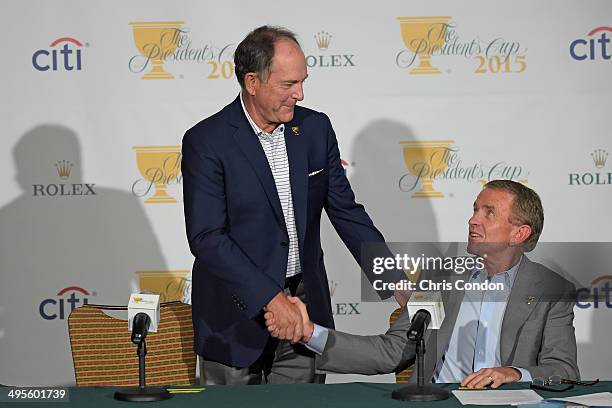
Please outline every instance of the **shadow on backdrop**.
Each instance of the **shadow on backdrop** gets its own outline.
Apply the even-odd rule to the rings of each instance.
[[[80,306],[86,297],[89,303],[126,304],[133,286],[137,284],[136,270],[166,269],[166,264],[155,236],[139,199],[128,192],[103,187],[84,177],[79,139],[73,131],[60,125],[42,124],[25,133],[13,149],[18,181],[22,194],[0,210],[0,383],[26,385],[66,385],[74,382],[67,326],[67,318],[73,305]],[[114,164],[109,156],[108,167]]]
[[[438,242],[438,228],[430,200],[426,198],[412,198],[411,193],[399,190],[399,180],[402,175],[409,173],[404,160],[401,141],[416,141],[413,132],[406,124],[387,119],[380,119],[369,123],[355,137],[349,155],[342,153],[342,159],[348,162],[347,173],[357,201],[363,205],[376,226],[383,234],[387,242]],[[326,257],[326,266],[334,275],[348,270],[355,277],[355,267],[348,251],[344,248],[345,256]],[[361,299],[365,301],[380,301],[364,274],[361,274]],[[326,222],[322,224],[323,250],[332,248],[332,241],[334,233],[330,223]],[[355,285],[360,281],[354,279]]]

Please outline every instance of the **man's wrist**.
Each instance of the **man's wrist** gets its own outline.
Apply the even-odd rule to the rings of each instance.
[[[522,372],[518,368],[511,366],[510,366],[506,368],[508,368],[512,369],[516,376],[516,382],[520,381],[522,378]]]
[[[311,322],[307,322],[304,327],[303,340],[305,343],[309,342],[314,332],[314,324]]]

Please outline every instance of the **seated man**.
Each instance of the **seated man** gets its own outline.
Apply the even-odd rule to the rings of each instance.
[[[565,379],[579,380],[573,319],[575,296],[575,286],[544,266],[531,261],[523,254],[534,248],[542,231],[544,217],[540,198],[533,190],[519,183],[497,179],[486,184],[474,203],[474,212],[469,221],[468,252],[483,258],[484,270],[474,270],[456,278],[471,282],[503,283],[504,291],[467,291],[444,301],[446,317],[439,331],[429,330],[426,335],[425,376],[426,381],[445,383],[461,382],[462,386],[473,388],[488,386],[496,388],[503,384],[559,375]],[[397,320],[384,335],[358,336],[324,328],[314,324],[309,320],[306,306],[297,299],[291,298],[301,310],[305,327],[302,341],[318,354],[316,364],[318,370],[331,373],[381,374],[400,371],[415,360],[415,346],[407,340],[406,333],[410,325],[410,318],[405,307]],[[278,337],[273,314],[269,312],[265,314],[268,330]],[[410,381],[416,382],[415,374]]]

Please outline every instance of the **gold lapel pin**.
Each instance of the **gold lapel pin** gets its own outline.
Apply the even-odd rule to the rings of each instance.
[[[294,134],[294,135],[298,135],[300,134],[300,130],[299,126],[293,126],[291,129]]]
[[[527,299],[527,304],[530,305],[535,301],[535,297],[531,296],[528,296]]]

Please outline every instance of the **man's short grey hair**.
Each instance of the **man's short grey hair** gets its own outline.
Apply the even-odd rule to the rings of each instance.
[[[247,73],[256,73],[262,80],[266,81],[270,72],[274,54],[274,46],[277,41],[283,39],[288,39],[294,41],[299,47],[299,43],[294,33],[287,29],[281,27],[271,26],[262,26],[255,29],[248,34],[238,46],[234,54],[235,73],[240,86],[244,89],[245,87],[244,78]]]

